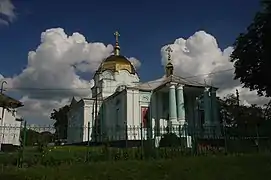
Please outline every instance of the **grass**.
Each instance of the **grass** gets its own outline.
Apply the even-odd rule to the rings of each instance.
[[[50,147],[42,149],[38,147],[27,147],[24,152],[23,164],[22,165],[26,167],[30,167],[39,165],[50,166],[57,166],[61,164],[70,164],[89,161],[89,162],[106,161],[134,160],[139,160],[151,158],[160,159],[166,159],[181,156],[191,152],[189,150],[185,151],[183,149],[169,148],[160,148],[155,150],[151,149],[133,148],[128,148],[120,149],[122,148],[99,147],[68,146],[58,146],[56,147]],[[17,165],[18,159],[19,156],[17,152],[6,154],[0,154],[0,165],[2,164],[5,166],[13,166]]]
[[[144,180],[165,180],[169,179],[196,180],[241,180],[246,180],[265,179],[271,175],[271,155],[245,155],[243,156],[217,156],[195,157],[180,157],[176,159],[161,160],[129,161],[114,161],[90,163],[81,163],[70,165],[63,165],[52,167],[39,166],[22,169],[18,169],[14,167],[3,167],[0,175],[0,179],[21,180],[88,180],[135,180],[139,179]]]

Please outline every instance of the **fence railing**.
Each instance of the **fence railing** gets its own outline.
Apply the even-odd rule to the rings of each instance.
[[[114,160],[126,158],[133,159],[144,159],[148,157],[157,158],[164,158],[182,155],[220,154],[227,153],[241,153],[270,152],[271,148],[271,134],[269,128],[256,126],[235,127],[215,126],[196,127],[186,126],[169,128],[164,126],[159,127],[145,128],[141,126],[125,126],[103,127],[78,126],[76,127],[62,127],[29,125],[26,122],[20,126],[8,125],[0,127],[0,139],[2,150],[7,151],[17,150],[16,163],[25,161],[25,159],[30,159],[36,157],[38,152],[43,162],[45,155],[52,159],[64,156],[63,158],[70,161],[76,157],[83,161],[94,160]],[[0,165],[1,163],[1,155],[0,157]]]
[[[121,141],[140,141],[161,139],[163,135],[171,133],[176,135],[176,137],[190,139],[191,143],[195,143],[195,141],[203,142],[213,144],[212,142],[219,142],[219,146],[228,147],[227,141],[239,140],[246,141],[254,141],[255,144],[259,144],[264,139],[269,140],[271,136],[270,128],[255,126],[238,127],[212,126],[197,127],[185,126],[178,126],[169,128],[164,126],[148,128],[144,128],[141,126],[122,126],[100,127],[80,126],[56,128],[53,126],[27,125],[26,123],[23,125],[17,126],[5,124],[4,126],[0,126],[0,140],[1,144],[11,144],[17,146],[21,145],[24,141],[26,146],[31,146],[36,145],[39,143],[53,143],[60,142],[66,144],[83,144],[87,145],[89,141],[91,146],[97,143],[107,143]],[[23,135],[25,130],[25,138]]]

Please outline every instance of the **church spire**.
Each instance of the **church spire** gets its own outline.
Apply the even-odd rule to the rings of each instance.
[[[172,75],[173,75],[173,69],[174,69],[173,65],[171,61],[171,52],[173,52],[170,46],[168,46],[165,51],[168,53],[168,59],[167,64],[165,68],[166,72],[166,76],[168,77]]]
[[[114,51],[114,55],[119,56],[120,55],[120,51],[119,40],[120,35],[118,31],[117,30],[114,34],[116,42],[115,43]]]

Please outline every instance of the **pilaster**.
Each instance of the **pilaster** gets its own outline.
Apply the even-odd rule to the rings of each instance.
[[[211,88],[207,87],[206,87],[204,91],[204,117],[205,123],[203,123],[207,126],[210,126],[211,124],[211,116],[210,101],[210,94],[209,89]]]
[[[221,132],[220,134],[220,123],[219,114],[218,101],[216,95],[216,91],[213,87],[211,90],[211,102],[212,118],[213,134],[215,134],[215,136],[220,136]]]

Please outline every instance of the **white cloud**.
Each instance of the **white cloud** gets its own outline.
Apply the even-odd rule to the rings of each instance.
[[[41,99],[47,99],[60,100],[66,97],[73,96],[80,96],[84,97],[89,95],[90,88],[91,86],[89,81],[81,78],[77,73],[84,72],[94,72],[98,67],[102,59],[110,55],[113,49],[111,45],[106,46],[102,43],[88,43],[83,35],[74,32],[71,36],[66,35],[63,29],[59,28],[49,29],[41,34],[41,43],[35,51],[30,51],[28,54],[28,64],[26,69],[24,69],[22,73],[12,79],[9,83],[14,88],[27,88],[54,89],[56,90],[32,91],[28,89],[22,91],[24,95],[30,98]]]
[[[21,107],[19,110],[19,115],[23,117],[31,124],[43,124],[41,125],[49,124],[53,124],[54,122],[53,120],[49,120],[50,115],[53,109],[56,108],[62,107],[70,102],[68,98],[64,98],[60,100],[54,100],[36,99],[32,99],[26,96],[25,96],[20,100],[24,105],[24,107]]]
[[[41,34],[41,43],[35,50],[28,53],[28,62],[27,66],[20,74],[10,78],[5,78],[8,83],[5,87],[14,88],[15,93],[20,93],[22,97],[21,101],[26,105],[19,110],[20,115],[37,123],[48,121],[52,109],[61,107],[67,103],[72,96],[76,96],[83,97],[90,96],[90,89],[93,85],[93,81],[82,79],[79,73],[93,73],[98,67],[101,61],[112,53],[113,49],[112,45],[107,45],[97,42],[92,43],[87,42],[84,36],[78,33],[74,33],[70,36],[66,34],[62,28],[55,28],[47,30]],[[221,50],[218,46],[216,40],[212,35],[208,34],[200,30],[186,40],[182,38],[176,39],[171,46],[173,50],[172,57],[176,74],[186,77],[220,71],[233,68],[233,64],[229,62],[229,56],[232,51],[231,47]],[[219,94],[223,96],[229,93],[234,93],[236,88],[239,88],[240,96],[244,103],[255,103],[262,104],[266,102],[266,98],[259,98],[256,93],[242,88],[239,82],[233,80],[233,69],[222,73],[206,76],[200,76],[190,79],[201,81],[205,80],[220,88]],[[127,59],[129,59],[136,68],[140,68],[141,62],[133,57]],[[167,56],[164,50],[166,46],[161,49],[162,60],[162,64],[165,64]],[[48,89],[55,89],[53,90],[39,90],[29,89],[29,87],[33,88]],[[3,78],[0,74],[0,79]]]
[[[16,18],[15,10],[15,6],[12,4],[11,0],[0,0],[0,24],[8,25],[11,22]],[[7,18],[1,18],[1,15],[5,17]]]
[[[39,115],[41,119],[48,118],[53,108],[58,108],[65,104],[71,96],[84,97],[88,97],[92,94],[90,89],[93,85],[93,81],[80,78],[80,73],[89,73],[91,74],[96,71],[102,60],[112,54],[113,46],[104,44],[99,42],[88,43],[83,35],[78,33],[74,33],[70,36],[67,35],[62,28],[54,28],[47,30],[41,34],[41,43],[35,50],[28,53],[28,63],[26,68],[18,75],[11,78],[5,78],[8,82],[7,87],[12,89],[24,97],[20,100],[26,105],[18,111],[25,117],[34,117],[38,120]],[[140,62],[135,58],[128,58],[138,67],[140,66]],[[29,89],[30,87],[34,89]]]
[[[128,59],[132,64],[135,68],[135,69],[139,69],[141,65],[141,62],[137,59],[134,57],[130,57],[132,58],[128,58]]]
[[[235,93],[236,89],[238,89],[240,94],[240,99],[245,103],[254,104],[252,103],[262,104],[266,103],[269,99],[262,97],[258,97],[255,91],[252,92],[247,89],[243,88],[238,80],[233,80],[234,76],[234,69],[233,64],[229,60],[229,56],[233,50],[231,46],[223,50],[219,48],[216,40],[213,36],[203,31],[199,31],[187,39],[179,38],[175,40],[173,44],[169,44],[173,51],[172,54],[172,59],[174,66],[176,74],[185,77],[198,76],[190,79],[199,81],[203,83],[205,81],[209,84],[211,84],[219,88],[219,95],[224,96],[230,93]],[[167,52],[164,52],[168,45],[161,48],[162,62],[163,66],[167,60]],[[206,74],[209,73],[213,73],[215,74],[206,75],[204,76],[200,74]],[[220,73],[214,73],[216,72],[222,72]]]

